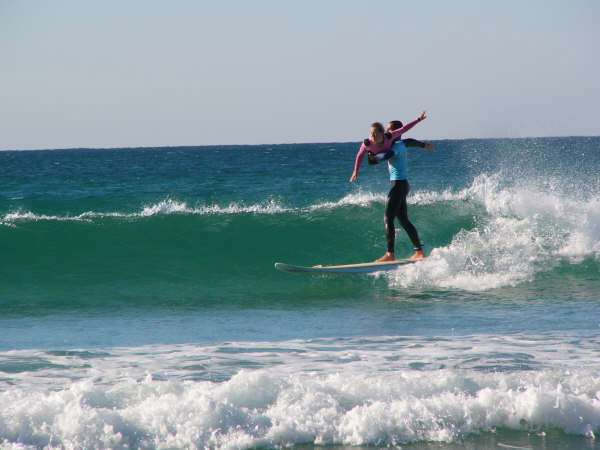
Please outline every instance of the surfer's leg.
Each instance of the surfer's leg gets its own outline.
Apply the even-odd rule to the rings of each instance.
[[[386,253],[381,257],[375,261],[389,261],[395,259],[394,249],[395,245],[395,228],[394,221],[396,216],[397,204],[399,198],[395,183],[393,181],[392,187],[388,195],[386,205],[384,216],[384,224],[386,240]]]
[[[398,197],[396,188],[393,186],[388,195],[384,217],[384,222],[386,241],[387,246],[386,250],[390,253],[394,253],[395,247],[395,226],[394,222],[396,214]]]
[[[417,230],[408,218],[407,209],[407,198],[410,188],[407,180],[403,180],[399,182],[400,184],[400,190],[399,188],[400,199],[398,203],[397,216],[401,225],[408,235],[414,247],[415,252],[411,257],[411,259],[423,258],[426,255],[424,255]]]

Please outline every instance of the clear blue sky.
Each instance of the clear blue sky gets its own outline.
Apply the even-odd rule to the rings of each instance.
[[[428,110],[430,118],[410,135],[433,139],[445,138],[600,135],[600,2],[596,0],[414,1],[261,0],[247,1],[62,0],[44,1],[0,0],[0,149],[237,144],[356,141],[366,137],[371,121],[412,120],[422,108]]]

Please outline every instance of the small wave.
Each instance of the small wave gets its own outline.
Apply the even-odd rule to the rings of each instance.
[[[385,203],[388,192],[361,191],[348,193],[338,200],[317,202],[311,205],[300,207],[285,206],[273,199],[249,205],[238,202],[232,202],[226,205],[213,204],[189,206],[187,202],[173,199],[165,199],[153,204],[143,205],[141,210],[136,212],[124,212],[116,211],[112,212],[88,211],[75,215],[55,215],[39,214],[32,211],[18,211],[9,213],[1,218],[5,225],[20,221],[88,221],[93,219],[110,218],[140,218],[176,214],[205,215],[264,214],[276,214],[292,212],[297,213],[336,209],[351,206],[358,206],[365,207],[374,203]],[[458,200],[464,200],[472,196],[469,190],[457,192],[447,190],[442,192],[428,191],[417,191],[409,196],[408,203],[419,205],[426,205],[438,202]]]
[[[181,202],[169,199],[154,204],[143,206],[142,211],[130,213],[122,212],[103,212],[89,211],[76,215],[69,215],[63,216],[39,214],[29,211],[24,212],[20,211],[6,214],[2,219],[5,224],[11,224],[18,221],[88,221],[99,218],[141,218],[162,215],[181,214],[204,215],[233,214],[249,213],[264,214],[273,214],[290,211],[290,209],[283,207],[273,200],[258,204],[251,205],[247,205],[232,203],[226,206],[214,205],[203,205],[190,208],[186,202]]]
[[[187,202],[168,199],[152,204],[143,206],[141,211],[129,213],[123,212],[103,212],[89,211],[76,215],[69,215],[63,216],[55,215],[37,214],[31,211],[19,211],[6,214],[2,219],[7,224],[26,220],[41,221],[84,221],[99,218],[141,218],[161,215],[182,214],[199,215],[203,216],[208,215],[263,214],[277,214],[291,212],[310,212],[318,210],[335,208],[354,205],[365,206],[373,202],[385,201],[385,194],[364,193],[351,193],[336,201],[318,203],[305,207],[285,207],[275,200],[271,200],[249,205],[233,202],[227,205],[217,205],[219,204],[189,206]]]

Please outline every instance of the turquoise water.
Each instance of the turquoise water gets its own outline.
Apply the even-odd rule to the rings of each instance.
[[[375,259],[384,252],[383,211],[389,183],[385,166],[362,166],[358,183],[348,183],[357,143],[170,148],[53,150],[0,153],[0,396],[6,408],[0,412],[0,443],[13,448],[44,447],[242,448],[291,446],[407,446],[411,448],[496,448],[500,446],[559,448],[597,448],[594,437],[600,430],[600,174],[600,137],[437,141],[434,154],[415,149],[409,154],[409,213],[430,256],[423,262],[379,275],[319,276],[281,273],[272,268],[275,260],[304,265],[349,263]],[[402,229],[397,230],[396,256],[408,257],[413,247]]]

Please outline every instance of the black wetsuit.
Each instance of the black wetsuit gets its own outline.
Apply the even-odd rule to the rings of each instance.
[[[409,184],[407,180],[391,180],[392,186],[387,198],[385,213],[384,217],[385,231],[388,252],[394,253],[395,243],[395,230],[394,219],[397,217],[401,225],[407,233],[413,244],[415,251],[422,249],[417,230],[408,218],[407,211],[407,198],[410,188]]]
[[[425,147],[425,143],[412,139],[406,139],[401,141],[404,145],[398,148],[396,153],[393,148],[384,155],[377,155],[378,159],[387,159],[394,158],[390,161],[391,189],[387,198],[385,213],[384,218],[385,232],[387,244],[387,251],[394,254],[395,248],[395,230],[394,219],[398,218],[400,224],[407,233],[414,247],[415,251],[422,250],[422,245],[417,231],[413,224],[409,221],[407,213],[407,198],[410,188],[409,184],[406,178],[402,179],[392,179],[399,175],[404,178],[406,174],[406,147]]]

